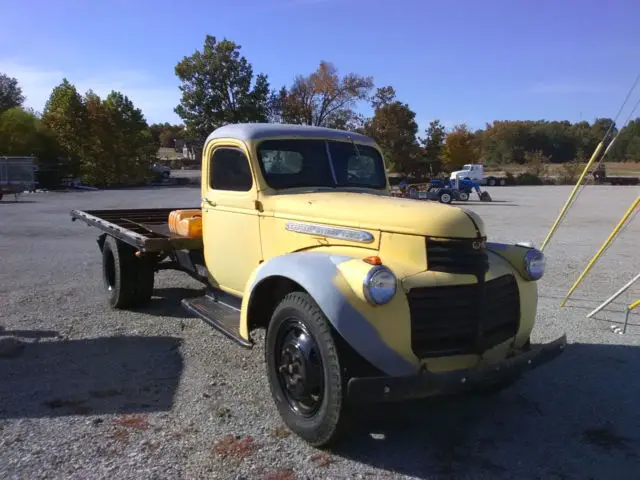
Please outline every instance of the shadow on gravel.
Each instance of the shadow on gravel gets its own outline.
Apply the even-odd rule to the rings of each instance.
[[[181,305],[182,298],[194,298],[204,295],[206,290],[204,288],[200,289],[181,288],[179,287],[174,288],[156,288],[150,301],[145,307],[134,310],[139,313],[143,313],[156,316],[180,318],[187,318],[191,316]]]
[[[179,348],[182,340],[172,337],[139,337],[121,336],[76,340],[56,340],[30,341],[29,339],[57,336],[57,332],[30,332],[5,330],[0,333],[0,338],[10,336],[19,338],[24,344],[20,354],[10,358],[0,358],[0,419],[54,417],[70,415],[94,415],[165,411],[171,409],[183,368],[183,361]]]
[[[637,428],[640,423],[640,383],[636,378],[637,367],[640,363],[640,347],[614,345],[570,344],[564,354],[553,362],[534,371],[506,390],[495,394],[470,394],[398,405],[387,405],[359,409],[353,428],[341,446],[333,452],[337,455],[397,474],[420,478],[614,478],[636,478],[640,462],[640,433]]]

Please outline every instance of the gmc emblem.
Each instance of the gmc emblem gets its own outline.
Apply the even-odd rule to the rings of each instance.
[[[472,244],[473,249],[477,249],[476,250],[484,248],[486,247],[485,241],[481,240],[477,240],[479,241],[474,241]]]

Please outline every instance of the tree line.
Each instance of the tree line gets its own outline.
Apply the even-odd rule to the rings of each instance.
[[[352,73],[340,75],[333,63],[321,61],[314,72],[297,75],[289,86],[271,87],[267,73],[256,73],[236,42],[207,35],[201,49],[177,62],[174,72],[180,81],[181,100],[174,110],[184,124],[148,124],[143,114],[124,93],[112,91],[104,100],[90,90],[82,96],[66,78],[54,88],[41,114],[23,107],[24,97],[16,79],[0,73],[0,155],[36,155],[43,170],[53,169],[66,175],[79,176],[89,185],[135,184],[148,181],[158,147],[176,147],[179,139],[198,151],[210,131],[227,123],[248,122],[268,122],[316,125],[363,133],[372,137],[378,142],[392,171],[413,176],[435,175],[441,170],[451,171],[467,163],[481,162],[491,167],[511,164],[532,165],[581,162],[588,159],[600,141],[610,142],[619,129],[610,118],[599,118],[593,122],[545,121],[494,121],[473,132],[465,123],[447,129],[435,118],[423,132],[419,131],[415,113],[408,104],[399,100],[391,85],[376,86],[373,77]],[[607,155],[607,161],[640,161],[640,117],[625,125]],[[361,112],[367,109],[372,113],[368,116]]]
[[[62,177],[69,176],[82,179],[85,184],[99,186],[142,184],[148,182],[152,174],[150,166],[157,153],[157,146],[141,110],[135,107],[132,101],[121,92],[113,91],[103,99],[90,90],[82,96],[66,78],[53,89],[42,113],[23,107],[24,95],[16,79],[0,73],[0,155],[13,156],[37,156],[40,184],[44,187],[56,187]]]
[[[181,82],[182,98],[175,111],[183,121],[182,137],[200,144],[213,129],[226,123],[243,122],[266,122],[304,124],[337,128],[363,133],[374,138],[382,148],[391,170],[406,174],[422,176],[437,173],[440,169],[451,170],[467,163],[480,162],[490,166],[513,164],[586,162],[601,140],[607,145],[619,130],[611,118],[598,118],[592,123],[585,121],[574,123],[567,121],[495,121],[487,124],[485,128],[472,131],[464,123],[447,130],[437,118],[430,123],[423,133],[419,131],[415,113],[408,104],[399,100],[392,86],[375,87],[373,77],[350,73],[341,76],[333,64],[321,60],[315,72],[295,77],[291,85],[272,88],[265,73],[254,73],[252,65],[240,52],[241,46],[228,39],[218,40],[213,36],[207,35],[202,49],[178,62],[174,70]],[[640,161],[640,117],[624,126],[607,156],[607,161]],[[368,117],[359,112],[367,105],[373,114]]]

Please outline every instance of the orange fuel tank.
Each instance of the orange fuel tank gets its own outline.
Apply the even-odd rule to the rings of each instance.
[[[169,215],[168,222],[169,230],[174,234],[179,234],[179,224],[184,220],[190,218],[197,217],[201,217],[201,209],[190,209],[186,210],[177,210],[171,211]]]

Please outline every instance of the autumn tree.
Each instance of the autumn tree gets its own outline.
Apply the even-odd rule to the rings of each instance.
[[[16,78],[10,77],[6,74],[0,73],[0,114],[5,111],[15,107],[21,107],[25,99],[25,98]]]
[[[468,127],[464,124],[459,124],[454,127],[453,131],[448,133],[445,138],[445,143],[443,151],[443,161],[448,170],[452,171],[460,168],[465,164],[474,163],[476,159],[476,153],[474,147],[474,142],[473,133],[469,131]]]
[[[306,76],[298,75],[289,89],[283,87],[275,96],[274,100],[279,119],[286,123],[314,125],[355,130],[362,126],[362,117],[357,114],[354,109],[359,101],[367,100],[373,85],[373,77],[365,77],[351,72],[341,78],[335,66],[328,62],[322,61],[316,71]]]
[[[365,123],[364,133],[374,139],[383,151],[388,166],[395,171],[409,175],[420,173],[420,150],[416,137],[418,130],[418,126],[415,120],[415,113],[407,105],[395,99],[395,94],[390,87],[383,87],[378,89],[372,103],[376,105],[374,116]]]
[[[163,123],[159,123],[150,125],[149,128],[151,132],[154,143],[160,147],[169,148],[175,148],[175,140],[185,140],[186,136],[185,127],[182,125],[172,125],[167,122]]]
[[[224,39],[218,42],[215,36],[207,35],[202,50],[182,59],[175,67],[175,72],[182,83],[179,88],[182,93],[181,102],[174,110],[184,121],[189,135],[193,140],[203,141],[211,131],[227,123],[250,122],[265,122],[267,118],[267,104],[270,91],[267,76],[263,74],[256,75],[254,83],[253,68],[246,58],[240,55],[240,46],[230,40]]]
[[[87,112],[87,140],[81,161],[82,165],[83,181],[89,185],[104,186],[111,185],[118,182],[118,176],[115,166],[119,161],[114,147],[117,141],[111,116],[107,110],[101,98],[90,89],[85,95],[84,100]]]
[[[54,136],[56,142],[60,148],[63,159],[63,166],[68,173],[74,176],[80,175],[85,146],[89,140],[88,135],[87,110],[82,97],[71,83],[65,78],[62,83],[54,88],[45,106],[42,119],[44,125]]]

